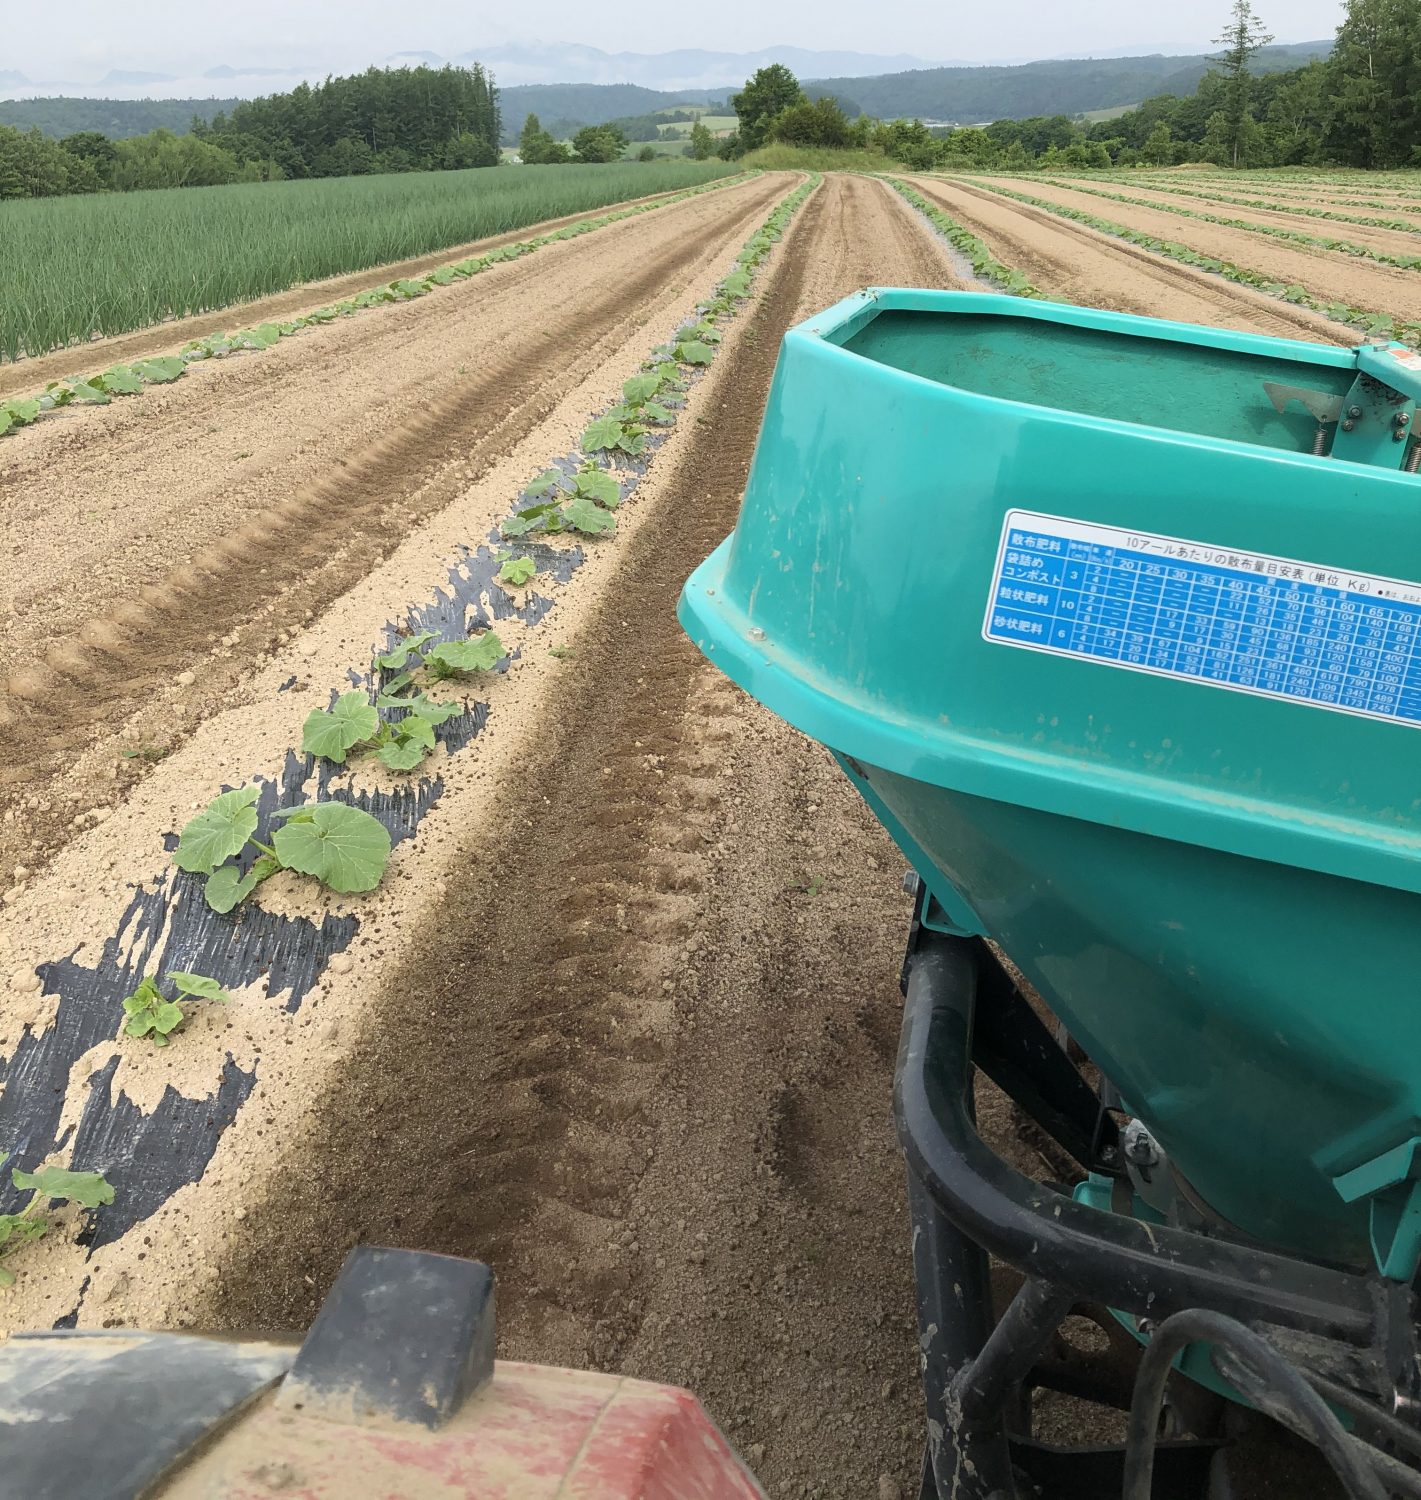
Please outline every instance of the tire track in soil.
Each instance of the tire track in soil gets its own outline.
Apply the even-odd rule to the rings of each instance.
[[[1032,207],[985,192],[931,178],[912,177],[908,183],[984,240],[1003,263],[1023,270],[1049,298],[1142,315],[1350,346],[1357,338],[1321,317],[1251,292]]]
[[[303,1327],[350,1246],[369,1239],[482,1257],[498,1272],[504,1356],[613,1369],[694,1388],[773,1493],[843,1496],[910,1491],[921,1450],[909,1244],[889,1098],[900,1011],[896,974],[908,918],[896,854],[825,753],[749,702],[703,661],[674,618],[685,575],[732,527],[781,336],[794,321],[867,283],[956,284],[937,243],[882,183],[832,176],[810,201],[769,264],[760,301],[730,337],[684,448],[667,455],[666,489],[577,642],[561,705],[504,816],[468,835],[462,885],[452,881],[438,922],[411,934],[406,962],[377,1003],[389,1023],[354,1042],[302,1157],[319,1189],[250,1208],[209,1320],[220,1326]]]
[[[75,758],[142,710],[142,743],[171,747],[236,691],[251,662],[339,595],[423,518],[448,503],[546,414],[560,393],[596,369],[601,359],[728,243],[740,241],[786,190],[786,177],[770,175],[710,210],[705,196],[626,223],[637,231],[635,256],[616,253],[607,231],[568,243],[559,274],[586,286],[586,296],[563,296],[538,315],[539,277],[548,273],[547,252],[513,263],[496,289],[499,314],[487,307],[492,332],[476,374],[384,434],[370,436],[273,505],[254,513],[227,496],[227,532],[154,583],[132,574],[108,593],[121,601],[65,633],[43,614],[10,621],[11,630],[27,628],[43,662],[29,665],[23,638],[0,690],[0,734],[7,750],[0,771],[0,807],[7,787],[14,790],[0,838],[0,890],[17,862],[32,870],[63,844],[77,809],[109,805],[117,782],[102,777],[76,787]],[[419,327],[451,311],[448,297],[434,296],[391,309]],[[290,377],[270,355],[235,374],[278,390]],[[161,412],[148,427],[135,420],[129,462],[142,465],[145,432],[159,433],[176,420]],[[144,758],[121,759],[114,750],[118,788],[129,786],[148,768]],[[324,367],[342,354],[314,347],[290,352]],[[273,459],[275,477],[301,460],[301,442]],[[87,457],[100,478],[112,437]],[[195,669],[195,681],[174,700],[171,684]],[[45,794],[60,776],[68,789],[62,798]],[[451,291],[479,296],[478,280]]]

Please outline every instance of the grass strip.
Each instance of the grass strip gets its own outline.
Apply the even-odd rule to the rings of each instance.
[[[899,178],[885,175],[884,180],[931,223],[935,229],[969,260],[974,274],[980,279],[1012,295],[1040,299],[1043,295],[1024,273],[999,261],[983,241]]]

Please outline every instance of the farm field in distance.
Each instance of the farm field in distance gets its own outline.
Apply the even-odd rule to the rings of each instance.
[[[1421,172],[1134,170],[1062,173],[742,171],[735,162],[513,168],[0,203],[0,404],[77,371],[139,371],[0,431],[0,1067],[49,1101],[26,1149],[118,1140],[94,1245],[57,1233],[25,1249],[0,1326],[305,1327],[351,1245],[369,1240],[481,1257],[496,1268],[503,1355],[671,1381],[697,1393],[771,1494],[915,1494],[922,1447],[912,1272],[889,1096],[901,1009],[902,859],[828,757],[730,686],[680,632],[674,604],[687,574],[733,527],[781,339],[790,326],[868,284],[1000,291],[1342,346],[1379,332],[1421,343]],[[342,798],[380,820],[391,844],[374,889],[338,891],[283,867],[228,912],[205,905],[204,870],[176,868],[170,846],[220,792],[256,786],[263,839],[278,801]],[[166,1048],[119,1034],[122,1001],[143,974],[171,968],[215,973],[231,1001],[194,1008]],[[453,706],[419,744],[382,740],[364,719],[414,687]],[[189,1175],[157,1185],[143,1152],[179,1125],[207,1153]],[[276,325],[282,335],[211,346],[172,381],[148,377],[194,338]],[[999,1151],[1040,1172],[1014,1121],[984,1092],[981,1127]],[[1039,1397],[1044,1435],[1071,1436],[1070,1408]],[[0,1091],[0,1145],[18,1131],[20,1094]],[[597,229],[556,239],[552,222],[606,212]],[[394,279],[419,289],[359,302],[359,291]],[[669,199],[644,213],[611,212],[648,193]],[[461,256],[478,274],[431,274]]]
[[[595,166],[477,168],[462,172],[414,173],[4,202],[0,222],[0,361],[41,354],[97,334],[120,334],[172,317],[213,310],[312,281],[386,264],[642,196],[698,185],[735,172],[732,163],[679,161]]]

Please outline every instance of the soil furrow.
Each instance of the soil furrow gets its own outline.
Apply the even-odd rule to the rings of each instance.
[[[579,634],[555,717],[537,730],[537,752],[490,820],[456,854],[461,874],[382,977],[373,1026],[348,1048],[301,1153],[324,1187],[319,1200],[284,1197],[250,1211],[211,1315],[221,1325],[301,1326],[351,1243],[370,1238],[488,1258],[499,1274],[505,1354],[670,1379],[696,1388],[772,1491],[832,1481],[833,1494],[870,1494],[884,1474],[907,1491],[919,1450],[908,1236],[888,1100],[898,1018],[897,963],[908,914],[891,848],[827,756],[742,697],[702,661],[673,618],[683,578],[732,526],[781,336],[789,324],[865,284],[956,284],[938,245],[882,184],[839,176],[813,198],[772,263],[773,278],[747,327],[735,329],[688,440],[646,484],[655,504]],[[418,1030],[393,1021],[419,995]]]
[[[194,727],[228,700],[244,671],[363,573],[421,519],[439,508],[503,452],[724,248],[743,239],[790,180],[781,176],[688,201],[491,271],[473,282],[284,344],[257,358],[199,372],[147,403],[82,414],[73,431],[30,431],[3,489],[15,609],[0,629],[0,666],[10,665],[0,707],[7,752],[0,782],[27,795],[24,841],[0,838],[0,859],[32,866],[61,842],[75,801],[102,806]],[[75,758],[135,715],[136,756],[108,755],[108,772],[44,815],[46,781],[61,772],[73,783]],[[240,442],[260,447],[245,463],[221,461]]]
[[[1166,260],[1088,228],[984,191],[930,178],[912,178],[912,185],[984,240],[1003,263],[1024,270],[1044,293],[1058,300],[1193,323],[1239,328],[1258,333],[1342,344],[1356,342],[1343,328],[1311,313]]]

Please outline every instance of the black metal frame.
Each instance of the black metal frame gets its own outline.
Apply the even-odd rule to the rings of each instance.
[[[1388,1411],[1415,1398],[1416,1352],[1412,1290],[1359,1272],[1316,1264],[1213,1235],[1152,1225],[1076,1202],[1067,1193],[1022,1175],[988,1148],[975,1130],[972,1081],[980,1067],[1082,1168],[1118,1176],[1122,1169],[1113,1118],[984,941],[941,933],[915,922],[904,971],[906,1007],[894,1089],[895,1116],[907,1164],[929,1443],[922,1490],[926,1500],[1013,1500],[1021,1475],[1038,1495],[1119,1494],[1125,1471],[1125,1448],[1058,1452],[1009,1433],[1006,1413],[1065,1317],[1079,1304],[1105,1305],[1157,1323],[1175,1314],[1202,1309],[1268,1334],[1274,1345],[1317,1377],[1341,1383],[1372,1409]],[[1154,1496],[1190,1498],[1203,1494],[1215,1443],[1159,1443],[1154,1458]],[[1010,1264],[1028,1278],[999,1321],[993,1318],[988,1256]]]

